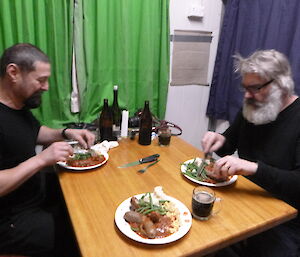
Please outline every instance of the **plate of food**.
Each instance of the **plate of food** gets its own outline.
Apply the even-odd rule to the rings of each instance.
[[[238,175],[230,176],[225,178],[219,179],[217,179],[208,174],[211,169],[212,169],[214,161],[214,159],[207,160],[197,157],[198,158],[191,159],[184,162],[181,166],[181,171],[184,176],[188,179],[196,183],[207,186],[216,187],[220,187],[229,185],[233,183],[237,180]]]
[[[141,194],[130,197],[122,202],[118,207],[115,213],[115,221],[116,225],[123,234],[132,239],[138,242],[148,244],[166,244],[177,240],[181,238],[190,230],[192,223],[192,217],[188,208],[180,201],[172,197],[167,195],[163,192],[162,187],[159,186],[154,188],[154,192]]]
[[[82,149],[80,150],[76,150],[73,155],[68,158],[66,162],[57,162],[57,164],[66,169],[79,172],[88,170],[96,168],[101,166],[106,163],[109,157],[109,155],[105,152],[99,152],[95,151],[92,149],[86,150]]]

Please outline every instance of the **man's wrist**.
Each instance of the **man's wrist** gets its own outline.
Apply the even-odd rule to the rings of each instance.
[[[251,165],[250,171],[249,169],[250,174],[247,175],[253,175],[257,172],[258,166],[259,165],[255,162],[252,162]]]
[[[61,132],[62,137],[67,140],[68,139],[69,139],[67,135],[66,134],[66,130],[69,128],[64,128]]]

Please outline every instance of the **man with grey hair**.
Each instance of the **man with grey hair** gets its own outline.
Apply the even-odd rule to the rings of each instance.
[[[235,54],[235,72],[241,73],[242,79],[241,89],[244,93],[244,101],[242,110],[238,113],[236,119],[223,134],[212,132],[207,132],[202,139],[202,145],[204,152],[214,152],[223,157],[216,161],[212,175],[219,178],[237,174],[245,176],[268,191],[276,197],[281,199],[300,210],[300,102],[299,98],[294,93],[294,83],[292,77],[290,65],[285,55],[275,50],[260,50],[245,58]],[[253,237],[247,240],[247,246],[241,249],[240,256],[252,256],[277,257],[300,256],[300,219],[296,219],[271,230]],[[237,150],[238,157],[231,155]],[[224,256],[221,251],[217,256]]]
[[[288,61],[284,55],[274,50],[267,51],[257,51],[247,59],[243,59],[240,55],[236,55],[236,72],[240,72],[241,76],[248,78],[247,74],[253,73],[267,81],[258,87],[250,88],[240,87],[244,92],[246,91],[250,94],[245,94],[243,114],[246,119],[256,125],[266,124],[275,120],[283,107],[284,101],[281,101],[282,98],[287,100],[294,94],[294,83],[291,76],[291,70]],[[267,86],[273,82],[274,86],[270,86],[268,96],[264,102],[258,101],[252,96],[261,89]],[[274,60],[278,60],[278,63],[274,63]]]

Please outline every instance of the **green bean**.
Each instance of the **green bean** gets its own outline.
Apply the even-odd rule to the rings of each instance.
[[[198,178],[199,177],[205,172],[205,167],[207,166],[206,162],[202,161],[200,167],[198,167],[197,174]]]
[[[154,205],[153,203],[153,199],[151,193],[146,193],[140,198],[139,202],[139,206],[140,206],[137,210],[137,212],[144,214],[146,214],[150,213],[154,211],[156,211],[163,215],[167,214],[166,213],[166,209],[162,206],[163,203],[167,201],[168,200],[161,200],[159,201],[159,205]],[[149,202],[145,201],[144,199],[147,194],[149,197]]]
[[[159,204],[164,204],[166,202],[171,202],[168,200],[159,200]]]
[[[147,209],[148,209],[147,205],[146,207],[141,207],[136,210],[141,213],[145,211]]]
[[[91,153],[87,152],[89,153],[75,153],[73,159],[76,160],[84,160],[91,157]]]
[[[144,216],[145,215],[154,211],[156,211],[156,209],[149,209],[143,212]]]
[[[150,208],[153,208],[153,204],[152,197],[150,193],[148,193],[149,195],[150,204]]]
[[[190,177],[197,180],[202,181],[208,178],[206,172],[205,168],[208,164],[205,162],[203,160],[199,167],[197,164],[196,166],[195,161],[197,159],[194,159],[193,162],[186,164],[186,169],[185,174]],[[196,170],[196,172],[191,172],[194,170]]]
[[[139,231],[139,228],[133,227],[131,225],[131,229],[136,232],[137,231]]]

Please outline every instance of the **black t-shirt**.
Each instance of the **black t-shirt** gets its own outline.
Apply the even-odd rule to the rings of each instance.
[[[227,140],[224,145],[217,153],[221,156],[231,154],[237,149],[239,157],[258,163],[258,169],[255,175],[247,177],[277,197],[285,201],[300,210],[300,119],[300,99],[298,98],[290,105],[279,114],[276,120],[268,124],[262,125],[255,125],[246,121],[241,112],[238,114],[234,122],[223,134]]]
[[[14,110],[1,103],[0,104],[0,170],[12,168],[35,155],[35,149],[40,126],[39,122],[34,117],[29,110]],[[4,196],[0,197],[0,213],[11,212],[17,211],[28,206],[33,205],[41,201],[43,197],[41,186],[41,175],[39,171],[14,191]]]

